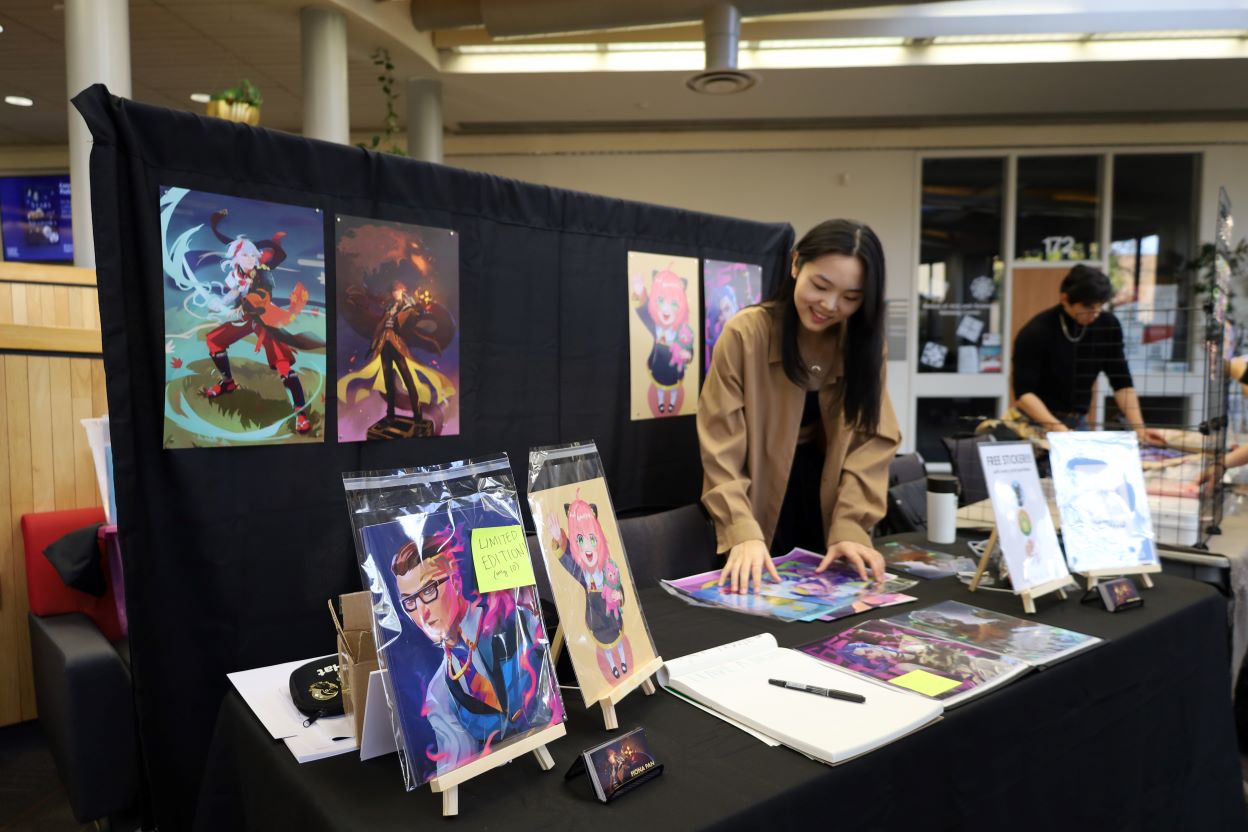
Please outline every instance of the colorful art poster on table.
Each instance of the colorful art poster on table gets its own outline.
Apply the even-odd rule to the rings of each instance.
[[[902,593],[919,582],[885,573],[883,581],[863,580],[854,568],[843,562],[834,562],[823,572],[816,571],[824,556],[808,550],[796,548],[788,554],[772,559],[781,580],[775,583],[769,576],[765,576],[762,594],[818,602],[826,610],[816,618],[822,621],[830,621],[878,608],[915,601],[915,597]]]
[[[572,665],[586,706],[595,704],[632,676],[635,671],[648,666],[658,657],[643,614],[604,478],[597,478],[530,492],[528,498],[537,538],[562,626]]]
[[[703,262],[703,287],[705,307],[705,351],[704,368],[709,369],[714,346],[728,320],[742,309],[760,303],[762,288],[762,267],[754,264],[713,260],[708,259]]]
[[[564,720],[563,705],[552,664],[535,586],[479,593],[471,551],[472,529],[514,525],[515,515],[475,499],[455,501],[454,508],[434,514],[414,514],[359,530],[365,554],[364,567],[374,599],[375,631],[386,636],[379,655],[388,674],[398,745],[405,759],[409,788],[449,772]]]
[[[1080,573],[1114,571],[1135,572],[1157,570],[1160,566],[1137,438],[1131,431],[1072,431],[1049,434],[1051,467],[1067,560],[1071,569]]]
[[[991,500],[1000,544],[1015,594],[1063,579],[1071,580],[1057,537],[1056,531],[1039,478],[1032,446],[1028,443],[1003,443],[988,442],[979,444],[978,449],[986,484]]]
[[[926,608],[899,613],[886,619],[890,623],[972,645],[1035,665],[1050,665],[1104,642],[1096,637],[952,601],[945,601]]]
[[[695,414],[697,408],[699,349],[696,312],[699,308],[699,261],[695,258],[643,252],[628,252],[629,335],[631,419],[640,420]]]
[[[459,251],[457,234],[451,230],[346,216],[336,217],[335,251],[337,314],[336,392],[339,442],[349,442],[454,435],[460,431]]]
[[[172,187],[160,187],[160,202],[165,340],[164,448],[186,448],[322,442],[325,434],[326,334],[324,224],[321,210]]]
[[[765,572],[760,592],[736,593],[726,585],[720,587],[721,569],[681,579],[661,582],[665,589],[696,604],[723,607],[746,613],[788,620],[818,620],[829,621],[857,614],[875,608],[909,602],[917,599],[901,592],[916,585],[918,581],[901,579],[887,573],[883,582],[863,581],[852,568],[836,563],[823,573],[816,572],[822,556],[805,550],[797,549],[773,560],[780,578],[778,582]]]
[[[881,682],[906,688],[943,702],[950,707],[1026,672],[1031,668],[1026,663],[980,648],[897,626],[887,621],[872,620],[830,638],[799,647],[801,651],[830,664],[850,670]]]

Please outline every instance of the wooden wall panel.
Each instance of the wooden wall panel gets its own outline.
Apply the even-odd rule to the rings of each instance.
[[[99,357],[61,355],[54,353],[26,354],[0,348],[0,726],[36,718],[27,615],[24,554],[19,521],[24,513],[94,506],[101,503],[91,451],[80,419],[107,413],[103,365]],[[0,324],[92,330],[100,329],[95,286],[83,284],[94,275],[88,270],[48,270],[18,274],[30,282],[15,280],[11,273],[0,268]]]

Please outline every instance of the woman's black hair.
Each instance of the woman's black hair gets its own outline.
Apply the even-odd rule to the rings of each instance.
[[[842,405],[846,424],[873,433],[878,427],[882,397],[882,370],[884,358],[884,306],[885,262],[881,242],[870,226],[853,220],[836,219],[823,222],[806,233],[794,247],[794,269],[799,271],[804,264],[830,254],[856,256],[863,265],[862,305],[847,321],[846,347],[843,359],[844,396]],[[799,352],[798,335],[801,326],[794,297],[796,281],[789,275],[784,275],[770,300],[782,311],[782,361],[786,376],[804,389],[810,379]]]

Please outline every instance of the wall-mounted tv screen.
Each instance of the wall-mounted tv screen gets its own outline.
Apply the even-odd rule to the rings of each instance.
[[[68,175],[28,176],[0,177],[0,236],[5,260],[24,262],[73,262],[72,222],[70,184]]]

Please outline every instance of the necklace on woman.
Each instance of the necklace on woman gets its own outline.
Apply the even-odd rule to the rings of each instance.
[[[1088,326],[1083,326],[1077,336],[1072,336],[1066,323],[1064,314],[1059,313],[1059,321],[1064,335],[1067,340],[1072,343],[1078,343],[1087,334]]]

